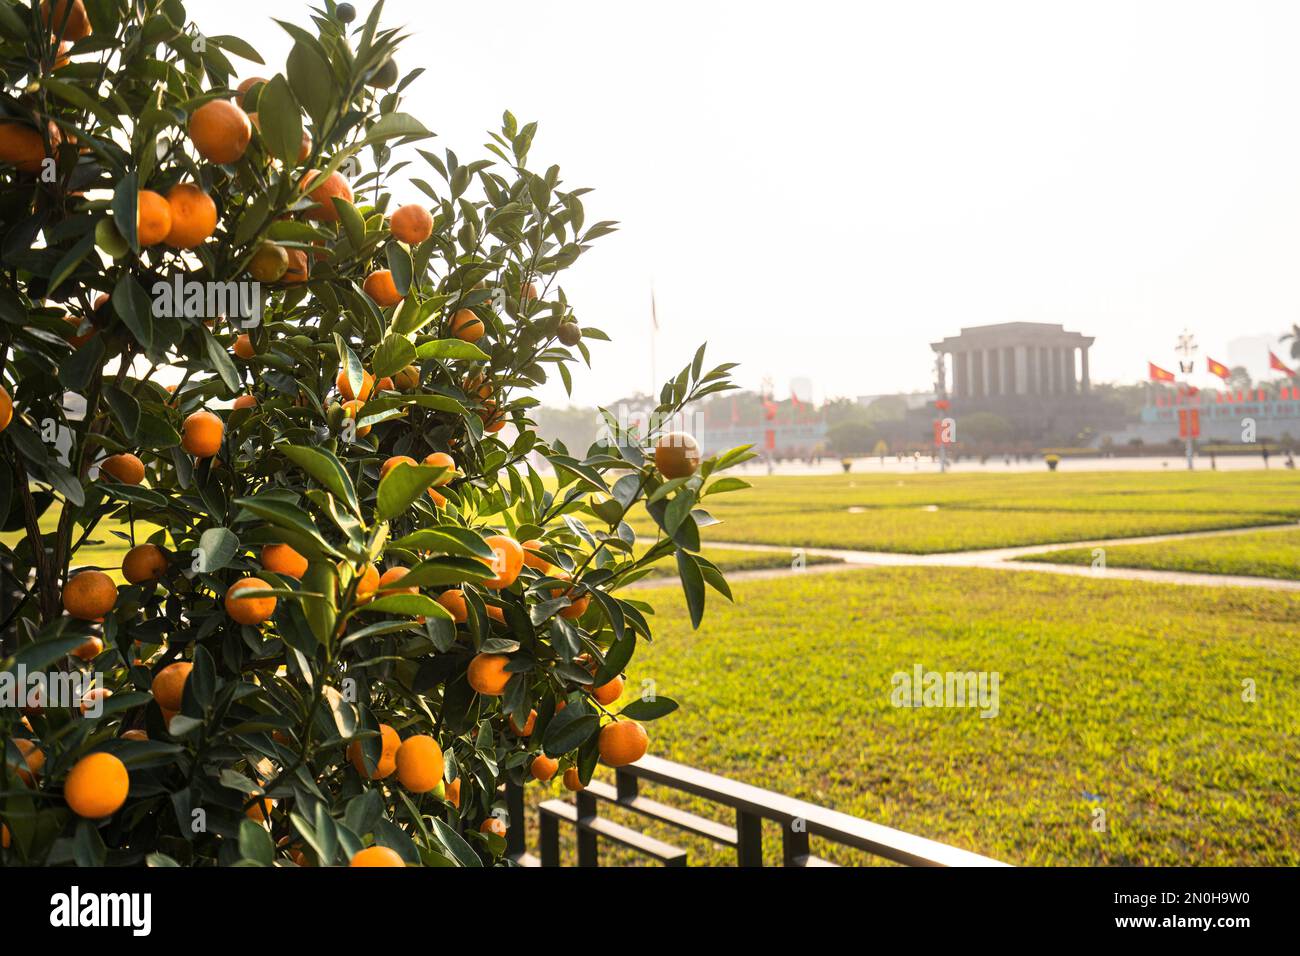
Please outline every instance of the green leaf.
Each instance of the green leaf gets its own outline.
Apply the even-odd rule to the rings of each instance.
[[[297,164],[303,130],[299,103],[284,76],[277,74],[264,86],[258,99],[257,109],[261,135],[270,153],[284,163],[286,168],[294,168]]]
[[[146,349],[150,349],[153,339],[152,302],[145,290],[130,273],[124,273],[115,286],[112,295],[113,309],[135,338]]]
[[[358,145],[363,146],[396,138],[427,138],[434,135],[417,120],[407,113],[395,112],[385,115],[369,129]]]
[[[349,475],[337,457],[327,450],[310,448],[286,444],[275,446],[281,452],[329,491],[344,502],[354,514],[360,517],[360,510],[355,488]]]
[[[309,514],[297,505],[265,495],[252,498],[238,498],[234,503],[254,515],[265,519],[273,524],[295,533],[299,536],[299,542],[309,541],[319,553],[339,558],[343,557],[342,553],[326,542],[317,529]],[[295,548],[302,550],[299,543],[294,543]]]
[[[103,368],[105,351],[104,336],[94,335],[74,352],[59,368],[58,376],[60,383],[70,390],[76,392],[84,392],[94,377],[100,374]]]
[[[274,862],[274,845],[268,831],[262,826],[250,819],[245,818],[240,822],[239,835],[239,850],[242,858],[264,866],[271,866]]]
[[[421,529],[391,542],[390,547],[411,551],[424,551],[475,557],[492,560],[495,553],[478,533],[468,529],[448,525],[432,528]]]
[[[426,492],[433,483],[448,472],[447,468],[440,466],[415,465],[403,464],[391,469],[379,484],[376,506],[376,519],[383,520],[393,518],[405,512],[418,497]]]
[[[391,594],[379,597],[360,608],[367,612],[396,614],[414,617],[439,617],[452,621],[450,613],[433,599],[424,594]]]
[[[384,338],[376,350],[372,359],[372,372],[376,379],[392,376],[417,360],[417,349],[404,335],[390,334]]]
[[[230,393],[239,392],[241,385],[239,375],[228,352],[206,327],[200,327],[200,331],[207,356],[214,370],[218,375]]]
[[[227,567],[238,551],[240,544],[238,537],[226,527],[215,527],[205,530],[201,535],[196,549],[200,563],[198,569],[201,573],[213,573]]]
[[[403,586],[420,587],[442,586],[461,583],[467,581],[482,581],[494,576],[490,568],[477,558],[455,556],[430,559],[415,565],[402,579]]]
[[[650,721],[660,718],[677,710],[679,706],[677,702],[668,697],[656,697],[649,700],[640,699],[632,701],[620,712],[623,717],[639,721]]]
[[[570,710],[576,710],[576,705],[571,705],[552,719],[546,730],[542,746],[548,756],[557,757],[570,752],[578,748],[599,730],[600,718],[594,714],[575,713],[572,718],[565,720]]]
[[[488,354],[484,352],[475,344],[454,338],[437,340],[423,343],[416,350],[417,357],[421,360],[434,359],[469,360],[482,361],[489,359]]]
[[[703,616],[705,601],[704,580],[699,567],[695,562],[691,554],[683,549],[678,549],[676,553],[678,569],[690,615],[693,629],[698,629]]]

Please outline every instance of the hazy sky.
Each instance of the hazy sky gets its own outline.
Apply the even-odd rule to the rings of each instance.
[[[561,164],[567,186],[592,185],[587,217],[622,221],[563,283],[583,323],[603,327],[615,342],[594,345],[596,369],[577,377],[575,401],[606,401],[650,382],[650,291],[653,282],[661,326],[657,350],[660,376],[684,364],[703,339],[716,360],[740,361],[739,380],[750,387],[769,375],[783,397],[791,378],[810,378],[818,398],[928,387],[933,359],[927,344],[964,326],[1014,320],[1056,322],[1098,338],[1090,356],[1095,381],[1144,378],[1147,360],[1173,364],[1176,335],[1188,326],[1209,355],[1227,361],[1227,342],[1244,335],[1281,332],[1300,317],[1300,56],[1300,4],[1231,2],[827,2],[544,2],[392,0],[384,22],[408,25],[414,36],[397,55],[402,70],[425,66],[405,105],[463,158],[477,156],[504,108],[541,125],[531,165]],[[301,20],[299,0],[190,0],[189,9],[210,33],[238,33],[279,69],[288,44],[269,16]]]

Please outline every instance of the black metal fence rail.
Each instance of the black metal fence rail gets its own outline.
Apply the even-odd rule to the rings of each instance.
[[[570,803],[560,799],[548,800],[539,805],[539,856],[528,854],[522,825],[511,825],[507,835],[509,856],[521,865],[560,866],[560,824],[576,826],[578,866],[598,866],[600,838],[631,848],[667,866],[686,866],[686,851],[598,815],[599,804],[608,803],[734,849],[739,866],[762,866],[762,822],[771,819],[781,827],[783,866],[835,866],[811,853],[810,837],[817,836],[900,864],[918,866],[1004,866],[1008,864],[976,854],[664,759],[646,756],[635,764],[615,770],[615,786],[595,780]],[[649,799],[638,792],[642,780],[700,797],[735,810],[734,827]],[[507,793],[509,815],[515,822],[524,820],[523,788],[511,787]]]

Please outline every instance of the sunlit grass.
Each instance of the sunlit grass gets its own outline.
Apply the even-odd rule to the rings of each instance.
[[[1103,551],[1106,566],[1291,579],[1300,579],[1300,530],[1292,531],[1247,533],[1146,544],[1108,547]],[[1067,549],[1024,557],[1019,560],[1055,563],[1090,565],[1095,559],[1092,549]]]

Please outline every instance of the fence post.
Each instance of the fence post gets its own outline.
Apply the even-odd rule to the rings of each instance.
[[[506,797],[508,824],[506,835],[506,853],[508,857],[522,856],[526,851],[526,819],[524,807],[524,787],[507,780],[506,789]]]
[[[810,846],[809,835],[804,820],[788,820],[782,827],[783,866],[801,866],[801,859],[810,855]],[[800,828],[796,829],[797,824]]]
[[[597,816],[597,801],[594,795],[585,791],[576,792],[575,799],[578,820],[577,831],[577,854],[579,867],[599,867],[597,834],[585,829],[581,825],[584,819]]]
[[[618,800],[629,800],[636,797],[638,793],[638,777],[623,768],[618,768],[615,773],[616,791]]]
[[[560,866],[559,855],[559,822],[558,818],[542,811],[539,815],[539,842],[541,867],[556,867]]]
[[[736,815],[737,845],[737,857],[738,865],[744,867],[762,867],[762,818],[737,808]]]

